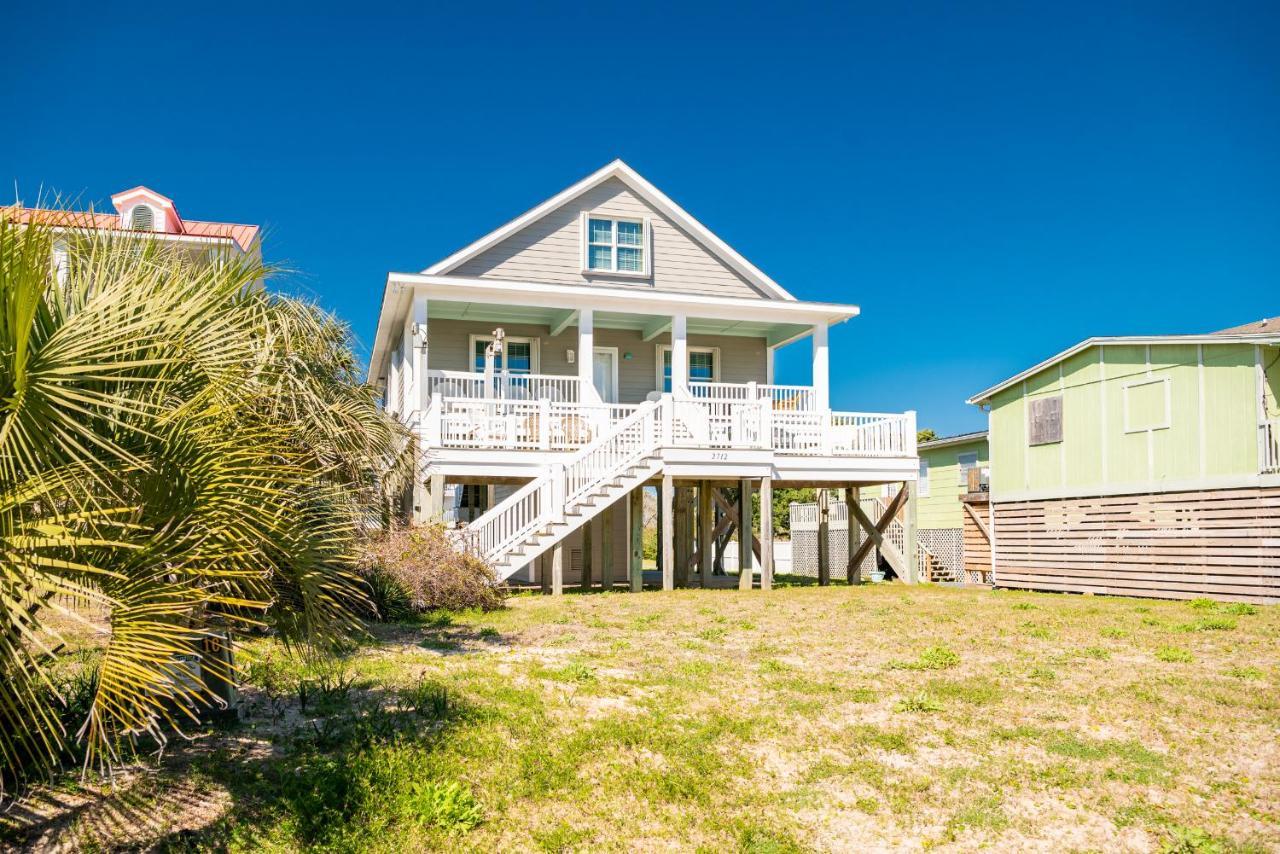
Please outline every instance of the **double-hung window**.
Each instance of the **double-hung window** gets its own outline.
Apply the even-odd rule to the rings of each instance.
[[[917,492],[919,497],[928,497],[930,493],[929,478],[929,465],[928,461],[924,459],[920,459],[917,486]]]
[[[534,342],[530,339],[515,339],[508,337],[503,341],[503,352],[494,356],[494,371],[500,373],[505,372],[509,374],[529,374],[534,372]],[[473,370],[478,373],[485,371],[485,352],[488,345],[494,340],[490,336],[472,336],[473,362]]]
[[[588,272],[607,272],[634,275],[645,275],[648,271],[647,233],[646,223],[641,220],[612,218],[587,215],[586,222],[585,267]]]
[[[687,351],[688,365],[688,380],[702,382],[714,382],[718,380],[718,350],[713,348],[688,347]],[[672,370],[671,348],[667,345],[661,345],[662,389],[666,393],[672,390],[671,384]]]

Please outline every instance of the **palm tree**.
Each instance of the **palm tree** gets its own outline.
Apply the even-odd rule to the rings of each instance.
[[[73,738],[84,746],[85,764],[110,765],[121,742],[147,734],[161,742],[213,698],[194,670],[191,654],[208,637],[269,625],[289,641],[318,650],[357,630],[363,590],[349,568],[356,535],[408,470],[409,436],[378,409],[375,392],[360,381],[346,328],[310,305],[272,294],[261,285],[271,271],[247,257],[193,257],[189,251],[139,236],[25,222],[0,210],[0,615],[0,780],[55,766]],[[56,625],[105,614],[107,633],[84,719],[69,731],[50,674],[63,652]],[[51,264],[55,240],[72,245],[73,262],[61,272]],[[231,679],[215,660],[203,661],[206,677]]]

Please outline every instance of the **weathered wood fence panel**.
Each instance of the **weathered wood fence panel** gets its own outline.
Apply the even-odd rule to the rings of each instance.
[[[998,503],[995,514],[996,582],[998,586],[1173,598],[1208,597],[1270,603],[1280,602],[1280,488],[1242,488],[1217,490]]]

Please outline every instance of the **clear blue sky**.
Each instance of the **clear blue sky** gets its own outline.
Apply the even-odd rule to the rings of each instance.
[[[833,404],[844,409],[920,411],[920,424],[948,434],[985,425],[964,397],[1090,335],[1208,331],[1280,311],[1280,3],[1000,3],[665,6],[661,4],[452,4],[452,11],[393,12],[365,2],[328,15],[309,3],[278,12],[268,4],[69,4],[5,3],[0,22],[8,84],[0,89],[0,173],[31,204],[42,187],[105,204],[110,193],[142,183],[174,198],[187,217],[265,224],[267,256],[300,271],[287,284],[348,319],[367,350],[387,270],[418,271],[616,157],[622,157],[798,297],[858,303],[864,313],[833,332]],[[779,357],[781,379],[807,377],[807,341]]]

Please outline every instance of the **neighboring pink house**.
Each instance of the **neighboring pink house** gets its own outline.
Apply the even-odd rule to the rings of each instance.
[[[39,222],[73,234],[80,231],[97,229],[134,233],[142,232],[152,238],[191,248],[193,254],[210,254],[225,251],[260,258],[260,227],[253,225],[184,219],[180,216],[174,201],[142,185],[113,195],[110,199],[116,213],[26,207],[20,204],[0,208],[0,215],[22,223]],[[66,241],[60,241],[54,251],[61,268],[68,250]]]

